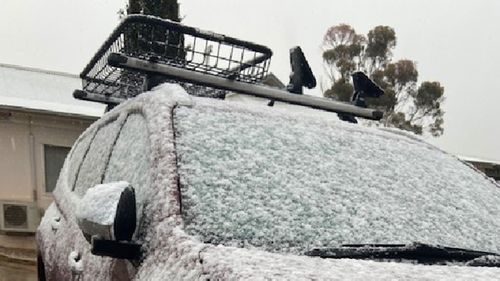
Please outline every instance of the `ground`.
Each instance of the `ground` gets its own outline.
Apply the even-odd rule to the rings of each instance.
[[[0,259],[0,281],[35,281],[37,278],[36,266],[34,264],[28,265],[8,262],[4,260]]]

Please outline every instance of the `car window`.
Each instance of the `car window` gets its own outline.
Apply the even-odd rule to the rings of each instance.
[[[182,214],[187,232],[205,242],[244,247],[258,247],[265,250],[299,253],[318,247],[335,247],[342,244],[377,243],[403,244],[418,242],[494,252],[500,252],[500,190],[493,182],[450,155],[422,142],[371,128],[347,125],[332,120],[303,115],[255,112],[231,111],[226,108],[199,105],[191,108],[179,106],[175,111],[176,146],[181,193]]]
[[[129,182],[135,190],[138,210],[137,214],[140,214],[143,200],[144,191],[149,187],[150,181],[150,150],[149,137],[146,122],[144,118],[141,114],[130,114],[127,118],[115,144],[104,177],[104,182],[123,181]]]
[[[79,196],[83,196],[87,189],[101,183],[106,165],[109,159],[110,152],[119,131],[119,125],[118,121],[113,121],[105,125],[98,129],[86,155],[83,161],[80,169],[78,173],[74,190]]]
[[[91,141],[94,136],[94,131],[90,131],[80,136],[80,137],[72,148],[70,156],[68,176],[68,182],[69,188],[74,189],[74,187],[77,175],[80,168],[83,160],[88,150]]]
[[[68,154],[71,149],[67,147],[45,144],[43,145],[44,161],[44,170],[45,188],[45,192],[53,192],[57,183],[61,169]]]

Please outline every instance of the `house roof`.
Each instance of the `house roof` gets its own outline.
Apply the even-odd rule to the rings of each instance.
[[[103,114],[105,106],[101,104],[74,99],[72,94],[75,89],[81,88],[81,81],[79,77],[71,74],[5,64],[0,64],[0,108],[13,109],[25,111],[91,118],[95,118],[99,117]]]
[[[277,77],[271,72],[263,79],[263,83],[272,87],[281,88],[279,89],[285,88],[285,84]]]
[[[500,161],[496,160],[492,160],[479,158],[466,156],[458,156],[458,158],[464,161],[469,162],[480,163],[494,165],[500,165]]]

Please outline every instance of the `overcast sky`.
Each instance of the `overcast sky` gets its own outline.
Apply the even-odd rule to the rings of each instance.
[[[397,45],[394,55],[395,59],[406,58],[417,61],[421,80],[440,81],[445,88],[445,131],[443,137],[428,140],[453,154],[500,161],[500,151],[498,141],[500,135],[499,116],[500,95],[495,82],[500,79],[500,0],[405,0],[385,0],[381,1],[367,0],[348,1],[318,0],[298,1],[244,0],[180,0],[183,23],[267,45],[275,52],[270,69],[283,81],[287,83],[289,71],[288,48],[297,45],[301,45],[318,79],[322,81],[321,41],[327,27],[341,23],[348,23],[360,33],[366,34],[373,26],[388,25],[396,29]],[[124,0],[0,0],[0,63],[14,64],[78,74],[107,36],[118,23],[118,10],[126,5]],[[320,95],[319,88],[305,93]]]

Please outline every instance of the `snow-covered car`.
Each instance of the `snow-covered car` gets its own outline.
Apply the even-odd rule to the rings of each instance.
[[[46,211],[37,233],[40,278],[50,280],[167,280],[302,279],[382,280],[393,279],[454,280],[498,280],[500,273],[498,254],[500,250],[500,188],[483,174],[456,158],[417,138],[399,131],[365,127],[342,122],[333,114],[296,106],[280,107],[188,96],[179,85],[164,84],[121,104],[106,114],[83,133],[73,147],[62,169],[54,195],[54,202]]]

